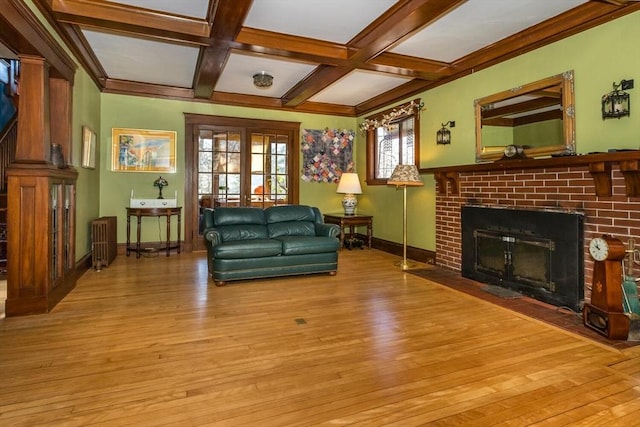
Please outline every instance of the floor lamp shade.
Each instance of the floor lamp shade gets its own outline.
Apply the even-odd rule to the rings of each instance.
[[[423,186],[424,184],[421,179],[417,167],[414,165],[397,165],[387,183],[389,185],[394,185],[403,188],[403,260],[396,264],[404,270],[408,269],[414,265],[407,261],[407,186]]]
[[[341,193],[345,194],[342,203],[344,209],[345,215],[354,215],[357,202],[356,194],[362,194],[362,191],[359,179],[357,173],[343,173],[338,184],[337,193]]]

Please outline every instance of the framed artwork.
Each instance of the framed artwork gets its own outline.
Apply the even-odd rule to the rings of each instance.
[[[327,128],[323,130],[309,129],[305,129],[302,136],[301,149],[303,156],[302,179],[308,182],[338,183],[340,177],[343,172],[351,172],[354,170],[353,151],[353,142],[356,134],[351,130],[329,129]]]
[[[119,172],[156,172],[172,173],[176,171],[176,131],[170,131],[118,128],[112,128],[112,170]]]
[[[97,137],[96,133],[90,128],[87,126],[83,126],[82,131],[82,157],[81,166],[84,168],[94,169],[96,160],[95,155],[96,151]]]

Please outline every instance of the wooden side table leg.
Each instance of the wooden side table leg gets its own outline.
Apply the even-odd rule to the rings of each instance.
[[[342,221],[341,219],[339,224],[340,226],[340,249],[342,250],[344,246],[344,240],[345,236],[344,227],[345,227],[343,219]]]
[[[371,249],[372,247],[372,222],[370,219],[367,224],[367,228],[368,244],[368,248]]]
[[[127,218],[127,230],[126,249],[126,256],[130,256],[130,219],[131,217],[128,213]]]
[[[141,217],[142,216],[138,215],[136,216],[137,222],[137,230],[136,251],[136,259],[140,258],[141,248],[140,239],[141,241]]]
[[[177,227],[178,225],[177,234],[177,253],[180,254],[181,250],[181,212],[179,212],[178,215],[178,222]]]
[[[167,238],[166,245],[166,256],[169,257],[170,255],[170,247],[171,225],[170,227],[171,219],[171,215],[167,213],[166,218],[167,222],[166,229]]]

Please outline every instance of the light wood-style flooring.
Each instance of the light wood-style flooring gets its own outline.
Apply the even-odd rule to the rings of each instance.
[[[100,272],[88,271],[74,289],[50,314],[0,319],[0,426],[64,425],[145,426],[247,425],[254,426],[377,425],[552,426],[640,426],[640,345],[620,351],[564,331],[402,271],[393,265],[397,257],[375,250],[341,251],[338,274],[237,282],[217,289],[208,277],[204,254],[187,254],[141,258],[119,256],[113,264]]]

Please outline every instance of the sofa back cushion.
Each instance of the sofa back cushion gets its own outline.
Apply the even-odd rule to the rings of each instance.
[[[281,206],[274,206],[264,209],[268,232],[268,236],[271,238],[283,236],[316,236],[315,229],[316,213],[312,207],[301,205],[285,205]]]
[[[267,229],[265,223],[264,211],[260,208],[248,207],[229,208],[227,207],[220,207],[215,209],[214,216],[214,221],[215,227],[219,232],[223,241],[259,239],[263,239],[267,238]]]

